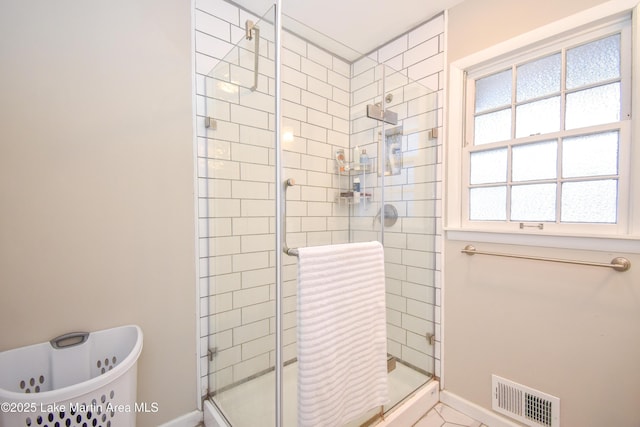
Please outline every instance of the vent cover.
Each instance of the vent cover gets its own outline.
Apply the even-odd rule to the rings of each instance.
[[[555,397],[505,379],[492,374],[492,409],[500,413],[508,416],[523,423],[528,426],[537,427],[560,427],[559,408],[560,402],[559,398]]]

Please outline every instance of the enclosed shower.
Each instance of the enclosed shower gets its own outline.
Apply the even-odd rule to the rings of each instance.
[[[231,426],[296,425],[297,248],[355,242],[380,241],[384,247],[385,269],[388,379],[391,402],[352,421],[353,427],[373,422],[439,374],[439,268],[441,147],[438,132],[441,121],[443,21],[440,15],[373,51],[359,54],[332,39],[322,44],[322,34],[287,16],[286,2],[281,12],[269,4],[261,11],[220,0],[196,2],[195,19],[199,262],[201,395],[213,402],[221,421]]]

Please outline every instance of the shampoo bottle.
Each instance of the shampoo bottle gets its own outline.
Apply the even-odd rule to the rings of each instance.
[[[359,161],[363,169],[367,169],[369,162],[369,158],[366,152],[366,149],[362,149],[362,152],[361,152]]]

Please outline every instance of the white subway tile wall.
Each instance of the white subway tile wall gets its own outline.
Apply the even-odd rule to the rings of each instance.
[[[438,170],[441,148],[439,141],[428,139],[428,130],[441,124],[441,106],[436,102],[442,91],[444,19],[437,17],[351,65],[289,32],[283,31],[282,67],[283,147],[283,177],[296,179],[296,186],[287,189],[287,241],[290,247],[342,243],[352,240],[377,240],[379,224],[372,222],[379,203],[352,205],[336,203],[336,196],[345,184],[336,174],[335,151],[343,148],[350,160],[353,147],[366,148],[372,158],[379,156],[375,147],[379,123],[365,117],[366,103],[381,102],[383,90],[394,95],[390,108],[398,113],[405,130],[401,141],[405,165],[401,175],[386,178],[385,198],[397,207],[401,217],[395,226],[387,229],[385,239],[387,260],[389,352],[409,363],[426,370],[431,368],[436,350],[425,341],[425,333],[435,333],[439,341],[439,318],[433,318],[433,305],[439,302],[439,277],[433,278],[436,265],[434,237],[441,234],[435,217],[440,195]],[[195,0],[195,48],[199,250],[200,264],[202,394],[235,384],[274,366],[275,301],[275,225],[274,112],[273,33],[271,25],[223,0]],[[283,273],[284,315],[284,359],[296,358],[296,259],[285,256]],[[254,79],[254,41],[245,40],[244,22],[251,18],[261,29],[258,88],[251,92]],[[379,176],[369,173],[369,185],[375,200],[380,200]],[[384,87],[378,60],[397,67],[403,74],[386,72]],[[434,94],[407,79],[407,74],[438,91]],[[215,119],[217,129],[205,128],[205,115]],[[208,348],[215,347],[215,356],[209,361]]]

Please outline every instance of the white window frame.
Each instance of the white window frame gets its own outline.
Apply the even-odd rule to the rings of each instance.
[[[618,192],[621,202],[618,206],[618,224],[545,224],[542,230],[535,227],[518,228],[518,223],[483,221],[471,221],[467,220],[468,163],[469,153],[465,146],[470,136],[465,134],[465,124],[473,126],[473,111],[467,110],[465,99],[472,99],[473,94],[465,93],[469,86],[466,80],[495,72],[509,67],[515,62],[519,63],[542,56],[556,43],[575,44],[612,33],[611,26],[630,14],[632,18],[631,31],[631,67],[622,66],[622,70],[627,69],[639,70],[637,42],[640,38],[636,24],[637,0],[614,0],[545,26],[457,61],[449,65],[449,78],[447,142],[445,146],[445,171],[446,177],[444,226],[449,238],[471,239],[512,243],[527,243],[521,238],[534,235],[530,240],[547,244],[553,237],[558,243],[550,246],[567,246],[557,237],[578,238],[600,238],[629,241],[624,245],[640,252],[640,214],[634,215],[634,211],[640,211],[640,174],[630,165],[640,165],[640,141],[632,148],[634,136],[640,136],[639,120],[626,117],[631,111],[630,105],[640,106],[640,93],[637,82],[632,82],[630,91],[623,91],[621,121],[615,125],[620,128],[620,178]],[[608,129],[608,125],[593,126],[593,131]],[[481,148],[489,148],[490,144],[484,144]],[[473,74],[467,75],[467,70],[473,70]],[[588,242],[584,247],[591,247]]]

